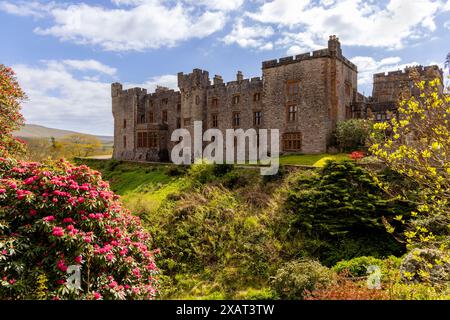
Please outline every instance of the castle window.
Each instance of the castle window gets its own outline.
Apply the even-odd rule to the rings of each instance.
[[[177,118],[177,128],[181,128],[181,119],[179,118]]]
[[[302,134],[299,132],[295,132],[293,133],[287,133],[283,134],[283,150],[286,151],[300,151],[302,146]]]
[[[292,80],[287,82],[287,95],[289,100],[291,100],[295,98],[299,95],[300,87],[300,83],[301,82]]]
[[[195,101],[196,105],[199,105],[200,103],[200,98],[198,95],[195,97]]]
[[[254,102],[256,102],[260,101],[261,95],[259,92],[257,93],[255,93],[253,97]]]
[[[139,123],[145,123],[145,114],[141,114],[139,119]]]
[[[168,122],[167,111],[168,110],[163,110],[162,113],[162,122],[165,124]]]
[[[126,148],[127,146],[126,136],[123,136],[123,147]]]
[[[345,115],[346,119],[348,119],[352,118],[352,114],[350,106],[346,105],[348,106],[345,106]]]
[[[297,116],[298,108],[296,105],[290,105],[292,106],[288,106],[288,113],[287,118],[288,122],[295,122],[297,120]]]
[[[212,101],[212,105],[213,107],[217,107],[218,105],[218,99],[217,98],[213,98]]]
[[[218,126],[218,116],[217,114],[213,114],[212,117],[212,126],[213,128],[217,128]]]
[[[149,122],[152,123],[154,122],[154,119],[153,112],[150,112],[149,115]]]
[[[125,129],[127,125],[126,120],[125,118],[123,121],[123,128]]]
[[[181,112],[181,103],[178,103],[177,106],[177,111],[178,113]]]
[[[234,95],[232,99],[232,104],[235,105],[240,103],[240,95]]]
[[[148,138],[147,142],[148,144],[148,148],[157,148],[158,146],[158,134],[156,133],[149,132],[148,134]]]
[[[346,96],[350,96],[351,90],[350,84],[346,83],[345,84],[345,92]]]
[[[161,104],[167,105],[168,103],[168,98],[165,98],[161,100]]]
[[[153,132],[138,132],[137,135],[137,147],[140,148],[157,148],[158,146],[158,134]]]
[[[138,139],[137,140],[137,146],[138,148],[142,148],[143,146],[143,132],[138,132],[137,135]]]
[[[234,127],[236,127],[240,126],[240,113],[233,113],[233,117],[232,122]]]
[[[254,125],[258,126],[261,125],[262,116],[262,112],[261,111],[258,111],[254,112]]]
[[[190,118],[186,118],[185,120],[184,118],[184,126],[189,126],[190,124]]]

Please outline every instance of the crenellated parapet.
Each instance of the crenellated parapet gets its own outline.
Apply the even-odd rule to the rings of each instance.
[[[205,70],[195,69],[191,72],[193,73],[185,74],[182,72],[178,73],[178,87],[182,90],[187,90],[204,89],[210,85],[209,72]]]
[[[262,62],[262,68],[265,69],[283,66],[304,61],[316,59],[321,58],[335,58],[341,61],[354,70],[357,71],[357,66],[349,60],[342,55],[342,51],[341,46],[339,40],[336,36],[330,36],[330,39],[328,43],[328,48],[318,50],[307,53],[300,54],[293,56],[283,57],[278,59],[270,60]]]

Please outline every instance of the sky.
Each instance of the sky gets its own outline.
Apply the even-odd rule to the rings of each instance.
[[[176,73],[181,72],[187,73],[196,68],[208,70],[211,78],[216,74],[222,75],[225,81],[235,80],[237,70],[241,70],[245,77],[261,76],[261,61],[308,52],[326,47],[329,35],[337,35],[340,39],[344,55],[359,67],[359,91],[367,96],[371,95],[373,73],[402,69],[406,66],[437,64],[443,68],[446,55],[450,52],[450,0],[384,0],[380,1],[342,0],[121,0],[66,1],[32,0],[25,1],[0,0],[0,63],[14,68],[20,83],[28,96],[22,110],[27,123],[100,135],[113,135],[113,120],[111,110],[110,83],[121,82],[125,88],[140,86],[152,91],[158,84],[177,89]]]

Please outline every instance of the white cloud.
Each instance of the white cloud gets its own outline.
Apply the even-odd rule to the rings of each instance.
[[[8,1],[0,1],[0,10],[14,15],[21,16],[29,16],[37,18],[42,18],[47,15],[50,10],[55,7],[54,2],[48,3],[43,3],[36,1],[17,1],[16,3],[12,3]]]
[[[65,61],[43,61],[41,66],[32,66],[20,64],[11,66],[16,72],[20,84],[30,99],[23,106],[23,112],[27,123],[31,123],[95,134],[113,135],[113,120],[111,110],[110,85],[112,81],[107,74],[105,79],[105,72],[90,67],[90,71],[100,72],[95,76],[74,75],[73,65],[77,66],[76,60],[67,60]],[[141,84],[124,84],[128,87],[143,87],[153,91],[159,85],[176,88],[178,78],[174,75],[162,75],[151,79]],[[102,69],[107,66],[98,62],[98,64],[90,62],[91,66],[102,65]],[[77,68],[77,71],[87,71],[89,69]],[[107,67],[113,70],[115,68]]]
[[[231,11],[236,10],[241,7],[244,2],[244,0],[187,0],[186,3],[197,5],[204,6],[212,10],[227,11]]]
[[[448,21],[444,23],[444,27],[450,30],[450,21]]]
[[[450,5],[438,0],[423,0],[419,1],[401,0],[391,0],[385,5],[377,1],[346,0],[338,1],[323,1],[316,3],[309,0],[292,1],[288,0],[273,0],[260,6],[256,12],[249,12],[245,14],[257,22],[277,25],[294,34],[298,32],[306,34],[313,42],[314,46],[324,43],[329,34],[337,34],[346,45],[379,47],[400,49],[414,36],[422,38],[436,30],[435,16],[443,10],[450,10]],[[304,46],[294,43],[290,45]]]
[[[212,10],[194,10],[195,8],[182,2],[174,3],[161,0],[114,0],[116,7],[110,8],[82,3],[70,5],[64,2],[54,6],[43,7],[41,11],[37,11],[36,5],[30,6],[27,2],[14,3],[3,1],[0,9],[13,14],[25,16],[34,16],[45,13],[48,17],[50,26],[36,28],[35,32],[41,35],[47,35],[56,37],[63,41],[70,41],[78,44],[99,46],[103,49],[109,51],[138,51],[163,47],[173,47],[184,41],[195,38],[202,38],[210,35],[224,27],[227,17],[225,12]],[[220,8],[222,1],[217,1],[216,5]]]
[[[112,76],[116,74],[117,70],[118,69],[110,67],[106,65],[105,65],[98,61],[90,59],[91,60],[63,60],[63,63],[68,66],[74,69],[82,71],[95,71],[106,74]]]
[[[274,35],[274,31],[272,27],[268,26],[261,26],[257,25],[251,26],[245,26],[242,19],[238,19],[233,27],[232,31],[221,40],[227,44],[231,44],[235,43],[244,48],[254,48],[262,50],[270,50],[273,48],[273,44],[265,39]]]
[[[45,61],[42,66],[36,67],[20,64],[14,66],[19,82],[30,99],[23,105],[23,113],[27,122],[49,126],[63,129],[67,129],[96,134],[112,134],[112,123],[110,89],[110,83],[88,78],[84,79],[75,77],[64,63],[56,61]]]
[[[314,39],[310,36],[312,35],[305,32],[294,33],[290,32],[284,32],[282,37],[276,43],[278,46],[287,48],[287,55],[294,55],[304,53],[323,48],[323,44],[316,43]]]
[[[139,84],[131,83],[124,83],[124,89],[138,87],[147,89],[148,93],[154,92],[157,86],[161,86],[166,87],[170,89],[178,90],[178,79],[177,75],[161,75],[159,76],[153,77],[149,79],[143,83]]]
[[[363,56],[357,56],[350,59],[353,63],[357,65],[358,69],[358,81],[359,91],[365,91],[365,95],[371,95],[371,92],[369,92],[373,83],[373,74],[391,71],[402,70],[408,66],[412,66],[419,65],[419,62],[403,63],[401,57],[390,57],[384,58],[378,61],[371,57]]]

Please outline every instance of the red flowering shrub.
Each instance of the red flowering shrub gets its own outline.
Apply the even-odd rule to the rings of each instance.
[[[12,132],[20,128],[23,124],[23,117],[20,112],[20,103],[26,98],[25,94],[20,87],[17,81],[13,70],[4,66],[5,65],[0,64],[0,156],[5,156],[17,154],[24,152],[24,146],[22,142],[12,136]]]
[[[355,282],[343,276],[341,276],[338,281],[332,284],[333,285],[324,286],[311,292],[307,292],[306,295],[305,300],[388,300],[389,298],[388,294],[385,291],[376,289],[369,289],[365,282],[361,283]]]
[[[364,158],[365,155],[364,152],[360,151],[356,151],[352,152],[349,156],[352,160],[359,160],[363,158]]]
[[[149,235],[141,225],[139,219],[122,208],[117,196],[111,192],[107,183],[101,180],[100,174],[85,166],[76,167],[67,162],[62,161],[52,164],[29,163],[10,159],[0,158],[0,299],[150,299],[155,297],[158,271],[154,259],[159,250],[150,250],[152,243]],[[71,265],[81,266],[81,291],[69,285],[67,271]]]

